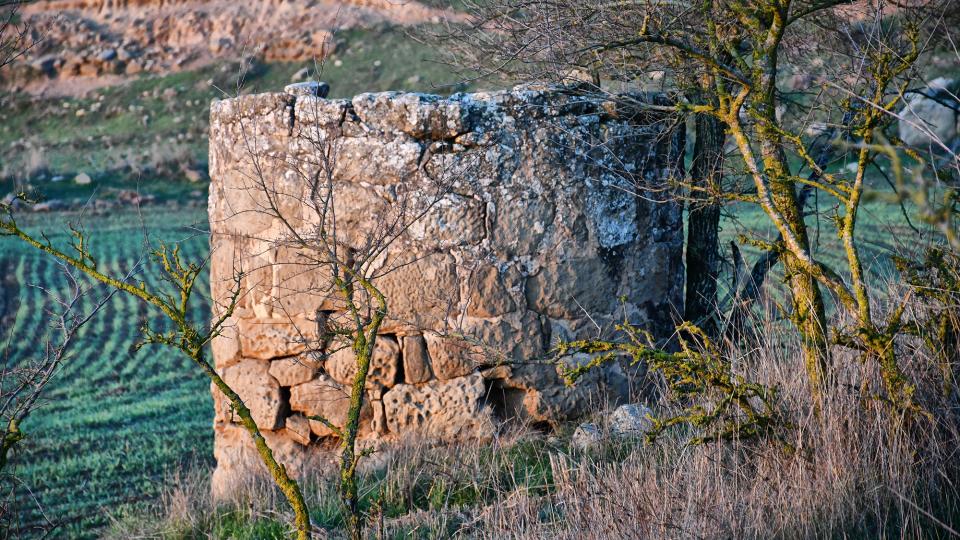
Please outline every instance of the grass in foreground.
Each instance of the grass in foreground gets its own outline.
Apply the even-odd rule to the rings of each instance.
[[[908,340],[900,343],[909,359],[905,368],[920,390],[919,399],[932,414],[932,422],[906,429],[890,419],[882,403],[851,389],[878,387],[877,374],[848,354],[837,350],[838,382],[826,395],[820,416],[813,415],[796,343],[773,323],[759,330],[771,339],[745,351],[738,369],[747,377],[776,387],[786,424],[777,438],[688,446],[692,432],[678,428],[655,442],[609,440],[587,451],[570,448],[570,426],[551,436],[521,428],[508,431],[489,442],[446,446],[410,440],[369,459],[362,483],[369,538],[865,538],[946,538],[960,530],[960,457],[955,453],[960,427],[954,396],[940,394],[939,372],[926,351]],[[201,466],[172,476],[161,502],[147,512],[122,514],[107,532],[107,538],[284,538],[293,519],[276,490],[264,479],[251,476],[232,502],[214,506],[209,499],[208,471]],[[342,538],[333,471],[321,471],[303,482],[319,538]],[[673,406],[668,400],[648,398],[656,413],[669,412]]]

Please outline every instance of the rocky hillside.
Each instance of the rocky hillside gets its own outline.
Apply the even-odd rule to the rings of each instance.
[[[341,46],[337,32],[385,24],[406,26],[439,21],[450,16],[449,12],[412,1],[372,0],[268,0],[260,2],[234,2],[227,0],[51,0],[31,3],[22,8],[22,21],[30,27],[36,44],[0,81],[9,89],[49,95],[76,95],[97,87],[115,84],[142,73],[165,73],[196,69],[219,59],[255,56],[268,62],[297,62],[324,58]]]

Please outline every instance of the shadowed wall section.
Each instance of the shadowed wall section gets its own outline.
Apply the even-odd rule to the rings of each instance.
[[[247,403],[281,461],[295,474],[328,461],[332,435],[325,426],[304,416],[320,414],[336,422],[344,419],[355,362],[349,348],[331,354],[320,334],[325,320],[342,315],[343,306],[329,286],[328,275],[310,265],[309,255],[287,246],[288,227],[309,232],[316,225],[308,185],[320,175],[333,187],[338,241],[345,249],[363,252],[382,217],[403,209],[409,217],[422,214],[370,264],[383,274],[374,281],[387,298],[389,316],[376,345],[363,416],[367,445],[412,433],[449,440],[490,436],[506,420],[552,423],[582,414],[593,401],[625,399],[633,376],[625,366],[613,364],[592,373],[574,388],[566,388],[546,353],[557,340],[593,337],[624,317],[657,333],[669,332],[673,313],[682,313],[682,213],[664,186],[682,146],[681,133],[644,107],[629,108],[578,94],[575,90],[523,85],[508,91],[440,97],[406,93],[361,94],[350,100],[329,100],[299,93],[303,86],[281,93],[253,95],[216,102],[211,107],[210,165],[211,285],[216,317],[233,286],[233,273],[243,269],[240,304],[225,333],[212,344],[216,367]],[[223,494],[242,470],[261,467],[247,433],[234,423],[226,400],[214,389],[217,468],[213,491]]]

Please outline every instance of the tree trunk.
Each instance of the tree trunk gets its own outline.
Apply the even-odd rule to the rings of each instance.
[[[717,193],[720,189],[725,131],[723,123],[712,115],[698,114],[695,118],[695,140],[691,170],[692,187],[688,218],[687,246],[685,259],[687,274],[685,306],[685,319],[697,325],[711,337],[715,337],[718,329],[717,318],[717,282],[720,260],[718,232],[720,213],[720,205],[712,199],[710,192]]]

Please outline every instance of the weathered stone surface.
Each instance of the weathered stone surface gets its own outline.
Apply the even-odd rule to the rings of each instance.
[[[534,312],[528,310],[523,312],[513,312],[500,317],[486,318],[465,317],[460,320],[460,330],[472,346],[471,350],[473,362],[478,365],[493,365],[514,361],[527,362],[541,360],[545,353],[547,344],[544,320]]]
[[[460,337],[456,337],[430,334],[424,336],[431,361],[431,365],[434,373],[438,379],[447,380],[468,375],[478,367],[484,357],[483,352]]]
[[[620,406],[611,413],[609,420],[609,426],[611,435],[615,437],[639,437],[644,435],[650,431],[653,427],[653,415],[651,410],[643,404],[626,404]]]
[[[253,357],[273,360],[266,378],[289,398],[281,448],[308,453],[322,445],[310,441],[331,436],[331,429],[306,417],[319,414],[339,426],[345,422],[355,363],[351,350],[336,352],[318,366],[302,366],[293,361],[307,346],[287,319],[307,322],[311,350],[329,352],[343,345],[317,339],[339,323],[351,325],[349,310],[316,259],[324,250],[304,249],[280,220],[264,212],[267,202],[246,183],[259,175],[281,190],[276,200],[300,239],[320,240],[320,225],[337,224],[336,238],[323,236],[344,260],[367,261],[364,267],[387,300],[387,318],[381,327],[361,423],[363,437],[388,440],[411,430],[446,439],[490,436],[496,419],[555,424],[605,406],[623,403],[637,374],[615,362],[587,374],[575,387],[568,387],[544,353],[555,340],[590,337],[624,316],[657,334],[672,327],[669,317],[682,300],[682,214],[667,192],[645,189],[646,185],[660,186],[676,162],[677,142],[651,112],[640,116],[576,91],[529,85],[507,91],[439,97],[396,93],[368,94],[346,102],[301,94],[243,98],[213,107],[211,127],[211,224],[219,251],[213,262],[219,281],[211,286],[222,297],[234,263],[245,269],[236,335],[240,348],[214,343],[214,360],[221,368]],[[371,253],[369,240],[380,240],[391,218],[419,216]],[[312,178],[331,182],[334,199],[318,207],[308,185]],[[219,426],[227,409],[215,398]],[[361,312],[369,309],[362,291],[358,294]],[[590,357],[573,357],[568,362],[588,362]]]
[[[224,325],[221,330],[219,335],[213,338],[211,342],[211,350],[216,369],[222,369],[241,361],[240,348],[240,341],[236,319],[230,318]],[[214,311],[215,317],[219,319],[218,312]]]
[[[400,346],[395,338],[381,335],[377,337],[366,382],[366,388],[371,389],[379,387],[389,388],[397,382],[400,358]],[[341,349],[330,355],[325,364],[326,370],[335,381],[348,386],[352,385],[358,369],[356,356],[350,347]]]
[[[526,298],[531,309],[549,317],[573,319],[589,316],[610,314],[616,310],[619,279],[619,270],[615,263],[608,264],[598,258],[582,259],[550,260],[535,274],[529,278],[526,287]]]
[[[387,392],[383,398],[388,429],[393,433],[418,432],[428,436],[447,440],[488,437],[494,432],[494,425],[490,409],[482,405],[485,392],[482,376],[477,374],[446,381],[436,381],[420,385],[398,385]]]
[[[268,480],[269,474],[252,441],[250,434],[242,427],[235,424],[219,424],[215,426],[214,449],[214,456],[217,466],[211,479],[211,494],[215,500],[231,500],[242,486],[255,479]],[[295,478],[301,478],[306,474],[324,470],[335,470],[334,457],[317,445],[304,446],[289,437],[285,430],[278,432],[264,432],[263,436],[273,452],[275,459],[286,467],[288,473]]]
[[[317,361],[311,358],[309,354],[303,354],[295,357],[283,358],[271,361],[270,365],[269,372],[278,382],[282,386],[293,386],[308,382],[314,378],[320,365]]]
[[[396,184],[410,179],[416,171],[422,148],[415,140],[399,138],[387,141],[374,137],[342,138],[333,144],[336,154],[333,174],[339,181],[357,183],[364,182],[377,185]]]
[[[292,387],[290,391],[290,406],[292,410],[300,412],[307,416],[319,416],[326,419],[337,427],[342,427],[347,420],[349,409],[349,390],[325,375],[321,375],[312,381]],[[319,437],[325,437],[334,434],[322,423],[315,420],[310,420],[311,431]],[[369,418],[372,412],[368,403],[361,414],[361,418]]]
[[[442,325],[448,315],[456,313],[456,307],[459,302],[459,286],[455,263],[452,256],[441,253],[436,253],[413,259],[409,255],[388,262],[383,276],[375,283],[389,301],[388,318],[384,325],[383,332],[389,332],[397,328],[432,329]]]
[[[404,377],[404,382],[408,384],[415,384],[425,382],[432,378],[432,371],[430,365],[430,359],[425,338],[421,335],[413,335],[401,337],[402,349],[402,361]]]
[[[555,202],[539,197],[534,194],[515,194],[508,192],[498,200],[494,210],[492,235],[495,248],[506,256],[511,256],[535,253],[539,251],[548,228],[554,220]]]
[[[517,309],[517,305],[506,285],[499,269],[493,265],[483,265],[472,272],[467,280],[465,299],[467,314],[473,317],[497,317],[513,311]]]
[[[299,414],[294,414],[285,418],[285,430],[288,437],[298,443],[305,446],[310,444],[311,429],[310,424],[306,417]]]
[[[457,245],[473,245],[481,242],[485,235],[485,204],[478,199],[450,193],[437,200],[427,200],[433,207],[426,209],[425,217],[413,223],[409,230],[412,237],[424,248],[429,246],[446,247]]]
[[[460,102],[452,100],[442,100],[437,96],[413,93],[384,92],[380,93],[366,93],[355,96],[352,101],[357,114],[365,124],[387,132],[398,131],[418,138],[445,139],[454,137],[469,130],[464,108]]]
[[[245,359],[224,369],[222,375],[223,380],[239,395],[249,409],[254,420],[261,429],[274,430],[283,427],[283,417],[285,406],[281,398],[280,385],[269,374],[270,363],[262,360],[250,359]]]
[[[274,318],[263,318],[243,319],[239,320],[239,333],[242,354],[246,357],[262,359],[273,359],[301,354],[310,346],[315,345],[318,339],[317,324],[304,316],[300,316],[292,319]]]

